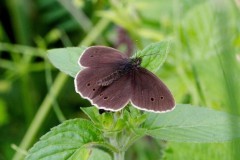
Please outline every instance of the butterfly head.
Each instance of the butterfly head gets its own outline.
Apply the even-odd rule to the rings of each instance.
[[[142,60],[142,58],[139,57],[131,59],[131,63],[133,67],[134,65],[134,68],[139,68],[141,64]]]

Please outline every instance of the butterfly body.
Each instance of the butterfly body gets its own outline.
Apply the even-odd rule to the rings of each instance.
[[[75,88],[78,93],[83,97],[90,100],[92,104],[96,106],[100,109],[103,109],[113,111],[118,111],[131,102],[134,107],[144,110],[155,112],[164,112],[172,110],[174,108],[175,104],[173,97],[168,89],[161,80],[152,73],[144,68],[141,67],[141,63],[142,61],[141,57],[134,58],[130,58],[116,50],[112,48],[100,46],[94,46],[85,50],[83,54],[79,60],[79,65],[85,68],[76,75],[75,81]]]
[[[101,79],[97,82],[99,84],[97,85],[104,86],[108,86],[113,83],[117,80],[123,76],[127,74],[129,74],[133,71],[138,69],[139,67],[140,69],[141,59],[142,58],[133,58],[131,59],[124,59],[122,63],[121,61],[119,64],[119,67],[114,72],[107,76]]]

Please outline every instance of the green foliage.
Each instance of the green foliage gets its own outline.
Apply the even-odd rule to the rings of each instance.
[[[226,159],[239,159],[240,142],[236,139],[226,143],[222,142],[238,136],[239,132],[239,118],[225,113],[212,110],[219,110],[240,115],[240,85],[239,81],[240,61],[239,2],[226,0],[216,1],[196,0],[168,1],[160,0],[86,1],[76,0],[72,1],[62,0],[40,0],[34,1],[22,0],[18,1],[11,0],[7,1],[0,1],[0,84],[0,137],[0,159],[22,160],[28,150],[35,142],[40,143],[39,137],[66,119],[89,116],[91,123],[104,137],[104,142],[93,147],[81,147],[73,153],[71,159],[109,159],[114,158],[116,152],[123,157],[123,153],[118,152],[118,145],[125,146],[127,150],[126,159],[137,159],[141,160],[156,159],[182,160],[189,159],[209,159],[213,160]],[[186,103],[193,106],[180,105],[173,112],[156,115],[152,113],[142,113],[130,106],[118,114],[106,113],[99,115],[96,107],[79,110],[79,106],[84,107],[91,106],[88,102],[75,93],[72,78],[67,79],[67,75],[73,77],[81,69],[77,63],[78,59],[84,48],[80,47],[70,47],[75,45],[88,46],[95,45],[116,46],[119,39],[124,36],[117,31],[119,27],[125,30],[132,41],[138,55],[143,56],[143,66],[152,71],[164,81],[173,93],[177,103]],[[150,127],[151,118],[156,120],[154,128]],[[198,108],[194,106],[206,106],[213,109]],[[138,141],[135,141],[147,134],[154,138],[148,136]],[[162,141],[163,138],[180,142]],[[156,55],[144,56],[156,52],[160,52]],[[126,48],[127,44],[122,43],[121,47]],[[182,117],[175,120],[172,116]],[[51,66],[50,61],[55,66],[58,70]],[[171,45],[166,40],[171,38]],[[59,73],[59,69],[67,74]],[[183,139],[189,143],[182,143]],[[183,108],[187,109],[179,113]],[[163,127],[162,122],[167,123]],[[175,131],[182,133],[177,135]],[[126,139],[125,134],[130,136]],[[108,137],[111,144],[107,142]],[[218,141],[222,143],[211,143]],[[214,139],[210,138],[214,135]]]
[[[1,98],[0,100],[0,126],[1,126],[6,123],[7,123],[8,119],[8,115],[6,110],[7,106],[6,108],[6,104]]]
[[[89,146],[99,149],[100,145],[102,151],[108,151],[110,157],[112,154],[116,160],[119,156],[124,156],[124,152],[137,140],[142,137],[148,135],[154,138],[166,141],[187,142],[196,142],[200,143],[213,142],[220,142],[229,141],[236,138],[240,138],[240,134],[234,131],[240,131],[240,118],[223,112],[216,111],[202,107],[195,107],[188,105],[177,105],[175,110],[171,112],[162,114],[152,113],[142,113],[137,109],[133,108],[132,105],[120,112],[99,114],[97,109],[94,107],[81,109],[84,111],[91,121],[79,119],[67,121],[55,128],[40,139],[40,141],[30,149],[27,159],[40,159],[38,158],[54,159],[61,157],[64,159],[76,159],[80,156],[83,157],[87,157],[91,154],[89,150]],[[65,73],[74,73],[75,70],[74,65],[70,64],[75,61],[75,64],[77,58],[76,54],[80,55],[81,48],[74,48],[70,49],[57,49],[49,51],[49,56],[54,65]],[[165,61],[167,53],[166,50],[167,45],[163,42],[157,43],[148,46],[140,52],[140,56],[160,53],[162,58],[161,58],[159,63],[161,64]],[[148,65],[155,64],[157,63],[153,61],[152,63],[148,63]],[[66,67],[69,64],[74,67]]]
[[[240,138],[239,133],[232,132],[231,128],[229,128],[233,122],[235,127],[239,132],[240,124],[240,118],[226,113],[212,110],[201,107],[195,107],[188,105],[177,105],[175,110],[171,112],[163,114],[151,113],[146,113],[142,114],[139,110],[131,108],[130,111],[126,110],[115,113],[105,113],[101,116],[95,107],[85,108],[82,110],[87,114],[91,121],[80,119],[69,120],[54,128],[37,142],[29,152],[27,159],[54,159],[58,158],[67,159],[78,159],[79,156],[84,157],[90,156],[96,151],[91,149],[97,148],[102,150],[102,152],[106,151],[110,156],[120,152],[125,151],[137,140],[145,135],[149,135],[155,138],[167,141],[188,142],[222,142],[231,140],[235,138]],[[113,139],[115,143],[111,143]]]
[[[149,70],[155,73],[156,73],[165,61],[169,52],[170,46],[170,42],[166,41],[162,41],[157,43],[151,44],[147,46],[141,51],[137,53],[136,52],[136,56],[142,57],[142,62],[141,66],[148,69]]]
[[[144,124],[144,127],[147,128],[147,134],[152,136],[156,138],[168,141],[185,142],[220,142],[227,141],[231,140],[235,138],[240,138],[239,130],[240,126],[240,118],[236,116],[233,116],[224,112],[215,111],[204,107],[193,107],[189,105],[177,105],[175,110],[171,112],[167,113],[161,115],[153,113],[147,113],[148,118]],[[233,132],[235,130],[238,132]]]
[[[48,51],[48,57],[51,62],[55,67],[59,69],[63,72],[73,77],[79,72],[80,68],[79,64],[78,66],[78,61],[81,54],[84,51],[85,47],[77,48],[79,47],[68,47],[70,48],[57,49],[53,49]],[[56,58],[57,57],[59,58]]]
[[[88,157],[92,154],[87,150],[85,149],[89,148],[89,149],[96,144],[93,143],[99,143],[103,141],[103,138],[99,130],[89,121],[81,119],[75,119],[73,120],[65,121],[64,123],[54,128],[48,133],[42,137],[41,137],[39,142],[35,144],[33,148],[29,150],[29,154],[30,155],[25,158],[30,160],[33,159],[78,159],[79,155],[81,157]]]

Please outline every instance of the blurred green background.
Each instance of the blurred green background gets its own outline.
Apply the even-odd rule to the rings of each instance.
[[[105,45],[115,47],[126,52],[134,52],[151,43],[163,40],[171,40],[172,44],[168,59],[158,72],[158,76],[167,84],[174,95],[177,103],[187,103],[200,106],[204,106],[238,115],[240,115],[240,67],[240,0],[234,0],[134,0],[34,0],[0,0],[0,160],[18,159],[17,151],[24,154],[39,138],[53,127],[67,119],[84,116],[78,108],[90,105],[88,101],[82,99],[75,92],[72,78],[61,73],[50,64],[46,55],[47,49],[83,45],[87,46],[94,45]],[[240,159],[240,141],[226,143],[200,144],[178,143],[157,141],[147,137],[132,146],[126,154],[126,159],[153,160],[159,159],[176,160],[207,160],[229,160]],[[29,127],[34,118],[39,124],[34,133]],[[40,115],[41,119],[36,119]],[[37,110],[45,107],[45,109]],[[21,144],[21,148],[17,147]]]

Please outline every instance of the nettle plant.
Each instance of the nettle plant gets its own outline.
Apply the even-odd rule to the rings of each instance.
[[[88,119],[79,118],[68,120],[53,128],[38,141],[29,151],[26,159],[31,160],[42,159],[66,159],[70,160],[89,159],[107,160],[109,159],[120,160],[124,159],[125,152],[136,141],[145,136],[150,136],[156,139],[161,140],[179,142],[191,142],[202,143],[223,142],[232,140],[236,138],[240,138],[240,118],[223,112],[217,111],[203,107],[192,106],[187,104],[177,104],[173,111],[165,113],[157,113],[138,110],[129,104],[118,112],[105,112],[99,115],[99,111],[95,106],[80,109],[88,116]],[[82,69],[77,63],[80,56],[87,47],[69,47],[71,48],[53,49],[48,51],[48,56],[52,64],[63,72],[73,77]],[[150,56],[143,56],[141,65],[154,73],[156,72],[166,59],[169,48],[169,42],[162,42],[151,44],[142,50],[137,52],[138,56],[145,55],[152,55]]]

